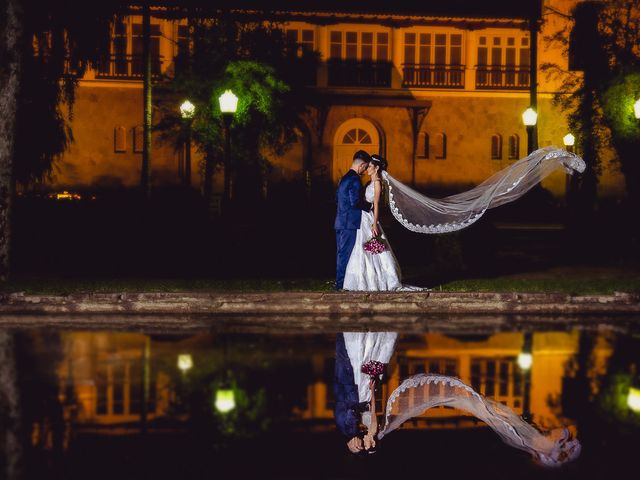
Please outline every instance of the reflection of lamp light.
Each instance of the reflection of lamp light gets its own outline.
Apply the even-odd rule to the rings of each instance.
[[[638,99],[634,104],[634,112],[636,119],[640,119],[640,99]]]
[[[185,372],[193,367],[193,363],[192,356],[189,354],[179,354],[178,357],[177,365],[180,370],[184,372]]]
[[[222,113],[235,113],[237,109],[238,97],[230,90],[226,90],[221,96],[220,94],[219,101],[220,109]]]
[[[574,146],[575,142],[575,136],[570,133],[569,133],[563,137],[563,141],[565,146],[570,147],[570,146]]]
[[[530,107],[523,112],[522,116],[524,125],[527,126],[535,126],[537,122],[537,113]]]
[[[517,362],[519,366],[522,370],[528,370],[531,368],[533,360],[532,353],[522,352],[518,355],[517,360]]]
[[[185,100],[180,106],[180,109],[181,115],[183,119],[190,119],[194,116],[195,112],[195,105],[193,105],[189,100]]]
[[[215,404],[215,408],[221,413],[228,413],[236,407],[235,399],[235,395],[233,389],[229,388],[224,388],[216,391]]]
[[[627,404],[630,409],[636,413],[640,413],[640,388],[630,387],[629,392],[627,398]]]

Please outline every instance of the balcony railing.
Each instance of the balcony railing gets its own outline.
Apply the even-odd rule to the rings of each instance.
[[[476,89],[498,89],[525,90],[529,88],[530,82],[530,72],[529,68],[523,68],[511,66],[478,66],[476,70]]]
[[[143,77],[144,67],[143,57],[139,55],[112,55],[105,58],[99,62],[96,74],[96,78],[101,79],[140,79]],[[159,77],[161,74],[161,69],[163,60],[163,56],[152,56],[151,65],[152,77]]]
[[[421,64],[403,64],[403,87],[418,88],[464,88],[464,81],[465,77],[464,73],[465,69],[465,65],[443,65]]]
[[[391,83],[391,62],[365,62],[330,60],[328,63],[328,82],[330,86],[376,87],[390,87]]]

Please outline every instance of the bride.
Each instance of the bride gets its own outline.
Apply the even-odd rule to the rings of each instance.
[[[356,234],[356,240],[347,265],[343,290],[362,291],[417,290],[417,287],[402,286],[400,268],[387,239],[379,223],[379,213],[383,190],[394,218],[406,228],[415,232],[427,234],[447,233],[463,229],[476,222],[487,210],[516,200],[554,171],[563,169],[569,174],[585,171],[585,162],[577,155],[555,147],[545,147],[535,151],[495,174],[479,185],[467,191],[441,199],[433,199],[421,194],[395,179],[387,171],[387,161],[379,155],[372,155],[366,172],[371,180],[365,191],[365,200],[373,205],[370,211],[362,211],[360,228]]]
[[[337,428],[348,438],[347,447],[353,454],[374,453],[381,440],[408,420],[422,415],[430,409],[441,406],[458,409],[474,416],[485,423],[508,445],[529,453],[536,462],[545,467],[558,467],[577,458],[581,450],[580,442],[570,434],[566,427],[543,432],[527,422],[506,406],[482,395],[455,377],[429,373],[416,374],[405,379],[388,397],[380,430],[378,426],[375,390],[392,358],[398,334],[394,332],[345,332],[338,335],[336,340],[335,409]]]

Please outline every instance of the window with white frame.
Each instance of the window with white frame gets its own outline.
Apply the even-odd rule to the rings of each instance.
[[[330,31],[330,58],[357,61],[372,61],[381,62],[389,60],[389,34],[385,32]]]
[[[297,45],[308,51],[312,51],[315,50],[315,33],[313,29],[299,28],[286,28],[286,37],[288,41]]]
[[[406,32],[404,35],[404,64],[439,65],[462,65],[462,34],[456,33],[422,33]]]
[[[143,400],[143,382],[142,361],[138,359],[128,360],[115,359],[101,362],[95,368],[95,414],[101,416],[123,416],[140,414]],[[148,411],[153,414],[156,409],[156,384],[153,380],[150,384],[148,402]]]
[[[495,35],[489,36],[481,35],[478,40],[477,65],[480,68],[491,68],[495,69],[502,68],[513,71],[518,70],[528,71],[530,67],[530,59],[529,36],[506,35],[502,36]],[[513,79],[522,81],[522,79]]]

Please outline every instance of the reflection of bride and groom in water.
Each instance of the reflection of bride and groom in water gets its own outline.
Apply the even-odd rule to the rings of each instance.
[[[431,408],[443,406],[461,410],[486,423],[506,444],[529,453],[538,464],[551,467],[559,466],[578,457],[581,448],[578,440],[571,437],[568,430],[563,428],[549,431],[541,431],[528,423],[505,405],[485,397],[455,377],[431,373],[420,373],[402,380],[386,401],[380,421],[375,413],[380,410],[376,404],[376,391],[385,378],[385,370],[393,354],[398,335],[394,332],[346,332],[338,334],[336,340],[335,391],[335,419],[337,428],[346,440],[347,449],[354,454],[366,454],[375,452],[384,437],[400,427],[405,421],[423,414]]]

